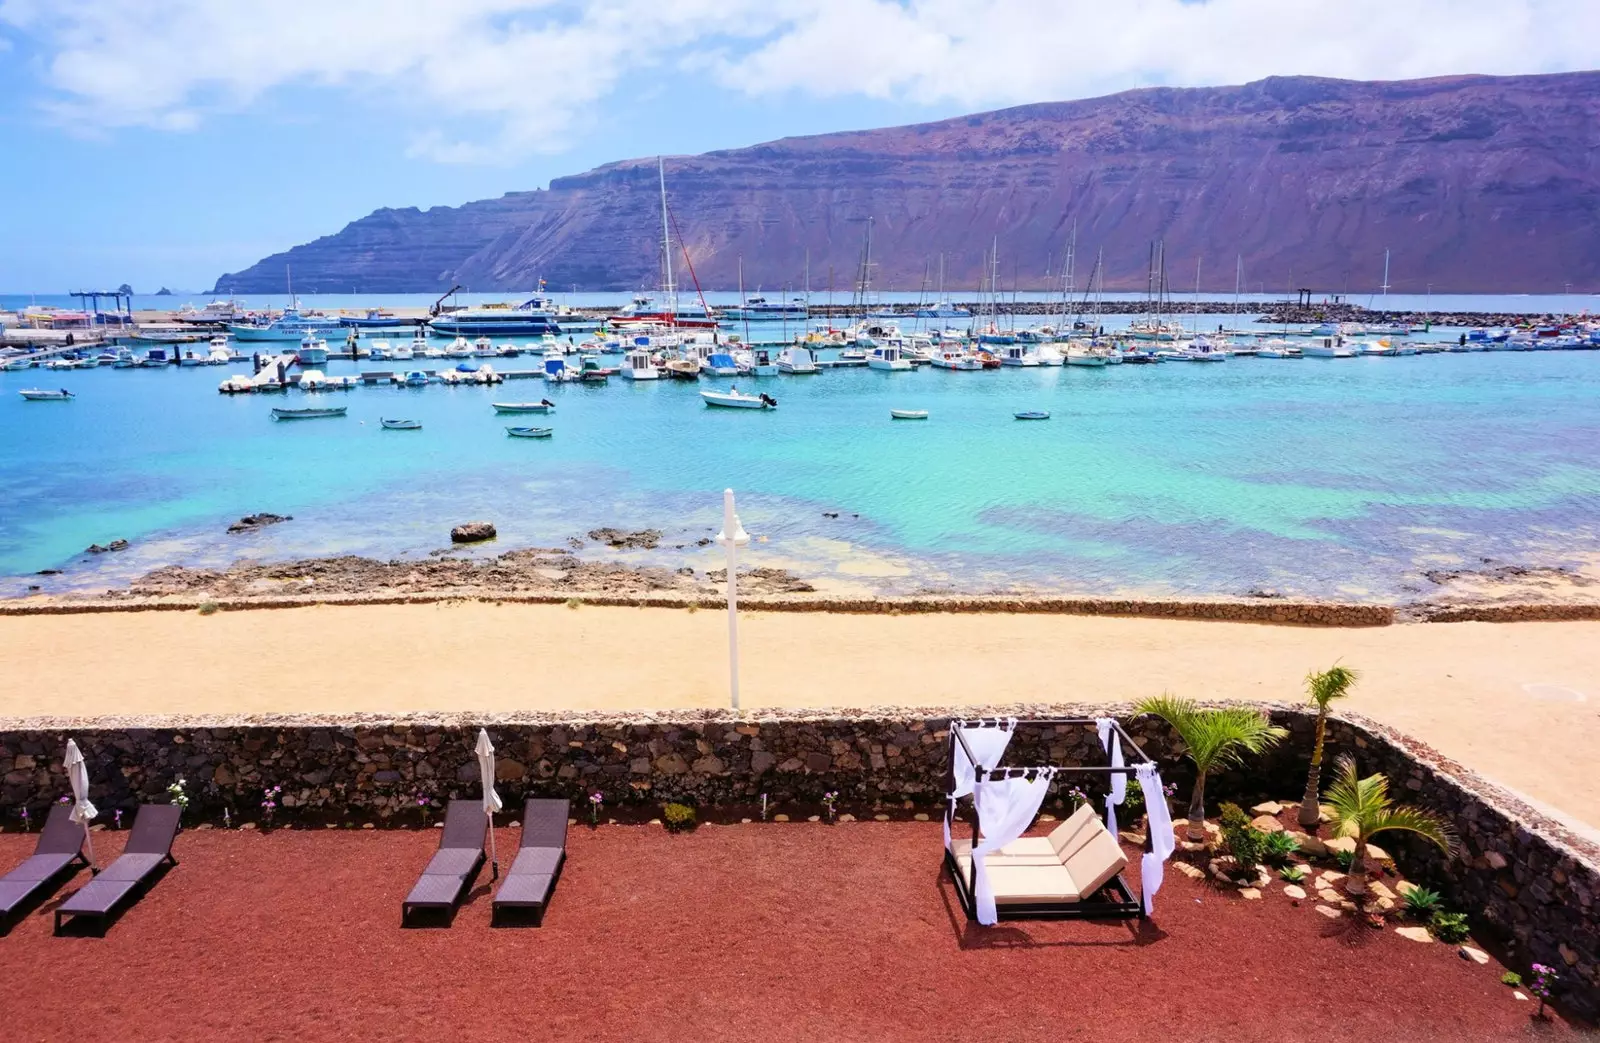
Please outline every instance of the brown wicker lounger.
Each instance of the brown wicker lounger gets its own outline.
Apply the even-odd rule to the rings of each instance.
[[[452,914],[485,861],[484,845],[487,835],[488,819],[481,804],[473,800],[453,800],[448,804],[439,847],[402,905],[402,926],[409,925],[413,914],[419,912],[440,912]]]
[[[138,809],[124,853],[55,910],[55,931],[59,934],[68,917],[96,921],[99,933],[103,935],[113,915],[123,903],[142,891],[163,866],[178,864],[170,851],[178,829],[182,808],[175,805],[143,805]]]
[[[570,806],[566,799],[528,799],[525,805],[519,853],[494,898],[490,924],[497,925],[503,916],[524,918],[539,926],[565,862],[565,845]]]
[[[75,871],[79,864],[88,865],[89,861],[81,852],[86,834],[85,826],[70,819],[71,806],[58,803],[51,808],[44,828],[37,841],[34,854],[0,879],[0,932],[8,928],[15,913],[33,898],[42,897]]]

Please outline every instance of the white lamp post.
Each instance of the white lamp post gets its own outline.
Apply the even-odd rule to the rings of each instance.
[[[727,588],[731,705],[736,710],[740,708],[737,618],[737,591],[736,580],[737,548],[748,545],[750,537],[743,528],[736,513],[733,489],[724,489],[724,520],[723,529],[715,538],[716,542],[725,547],[727,559]]]

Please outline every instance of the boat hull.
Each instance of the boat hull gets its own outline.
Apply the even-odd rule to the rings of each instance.
[[[271,410],[273,420],[294,420],[328,418],[341,417],[345,416],[348,407],[334,407],[319,409],[301,409],[275,408]]]

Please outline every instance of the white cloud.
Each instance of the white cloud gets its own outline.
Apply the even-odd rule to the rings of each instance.
[[[414,132],[410,153],[444,162],[491,162],[559,148],[592,109],[642,82],[694,77],[746,95],[866,96],[923,105],[978,107],[1094,95],[1135,86],[1236,83],[1273,74],[1303,73],[1369,79],[1395,79],[1462,72],[1530,72],[1593,67],[1599,58],[1600,3],[1590,0],[1132,0],[1116,5],[1088,0],[373,0],[79,0],[0,0],[0,20],[42,53],[48,111],[61,120],[186,132],[219,113],[247,112],[268,93],[286,88],[344,91],[407,113]]]

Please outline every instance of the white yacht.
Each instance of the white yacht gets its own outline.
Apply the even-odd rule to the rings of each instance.
[[[866,361],[869,368],[890,371],[907,371],[913,368],[912,363],[907,359],[903,358],[899,346],[894,344],[876,345],[868,352]]]
[[[811,375],[819,372],[814,353],[810,348],[799,345],[793,345],[786,348],[780,353],[777,364],[780,373],[790,375]]]
[[[1013,367],[1038,367],[1040,363],[1036,353],[1031,350],[1024,344],[1003,345],[1001,358],[1002,366]]]

